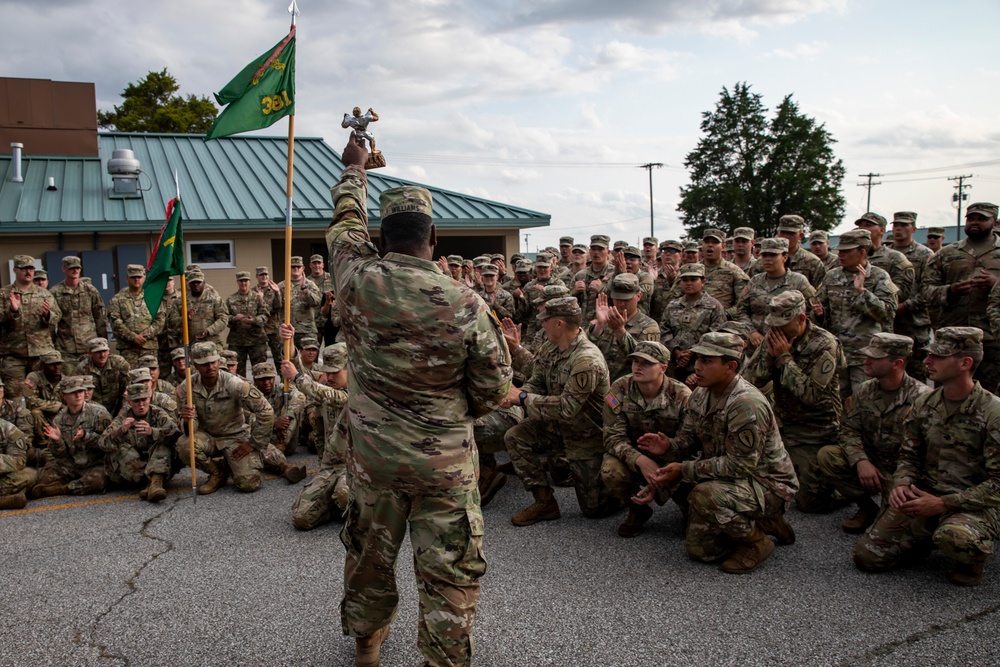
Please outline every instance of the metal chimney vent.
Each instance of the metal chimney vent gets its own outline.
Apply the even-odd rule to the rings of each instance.
[[[12,182],[19,183],[23,183],[22,166],[22,158],[23,144],[19,143],[11,143],[13,168]]]
[[[141,172],[140,163],[134,156],[134,152],[129,149],[115,149],[107,165],[107,171],[112,176],[113,186],[111,192],[112,196],[124,197],[133,196],[138,196],[139,189],[138,184],[138,177]]]

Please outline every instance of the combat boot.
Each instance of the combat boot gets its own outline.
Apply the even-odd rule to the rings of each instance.
[[[286,462],[281,467],[283,477],[291,484],[295,484],[303,480],[306,475],[306,465],[293,465]]]
[[[979,559],[971,563],[962,563],[956,562],[948,576],[949,581],[953,584],[961,586],[975,586],[979,585],[984,573],[985,559]]]
[[[792,527],[788,524],[783,515],[777,515],[756,520],[756,524],[765,535],[774,536],[778,545],[790,545],[795,543],[796,536]]]
[[[858,502],[858,510],[852,517],[842,522],[841,526],[843,531],[849,534],[860,534],[865,532],[870,525],[874,522],[878,512],[878,506],[868,498]]]
[[[482,467],[478,484],[481,497],[481,507],[485,507],[495,496],[498,491],[507,483],[507,475],[499,472],[494,468]]]
[[[168,496],[163,484],[163,474],[153,474],[150,478],[150,483],[146,489],[146,499],[150,502],[154,502],[155,503],[161,501]]]
[[[36,499],[40,498],[70,494],[70,490],[67,484],[58,482],[54,482],[43,485],[36,485],[32,488],[30,493],[31,497]]]
[[[531,491],[535,501],[532,505],[512,517],[512,523],[517,526],[529,526],[539,522],[559,519],[561,515],[559,507],[551,487],[535,487]]]
[[[618,527],[617,532],[620,537],[628,538],[640,535],[643,531],[643,526],[651,517],[654,511],[647,505],[638,505],[634,503],[629,503],[627,516],[622,524]]]
[[[26,495],[22,492],[18,493],[0,496],[0,509],[23,509],[27,504],[27,500]]]
[[[355,661],[356,667],[377,667],[380,663],[380,650],[381,646],[389,634],[390,626],[386,625],[376,631],[370,635],[356,638],[356,656]]]
[[[752,572],[774,552],[775,545],[756,524],[751,533],[742,539],[736,551],[726,560],[720,564],[720,569],[728,573],[737,574],[744,574]]]
[[[209,479],[196,489],[199,495],[208,495],[213,493],[226,484],[230,473],[228,464],[222,459],[211,459],[204,464],[205,471],[209,473]]]

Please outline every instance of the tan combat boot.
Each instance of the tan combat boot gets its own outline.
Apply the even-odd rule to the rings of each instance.
[[[153,474],[150,478],[150,483],[146,490],[146,499],[150,502],[154,502],[155,503],[161,501],[167,497],[167,493],[164,487],[163,482],[164,476],[161,474]]]
[[[796,536],[792,527],[788,524],[783,515],[777,515],[756,520],[757,525],[765,535],[774,536],[778,545],[790,545],[795,543]]]
[[[67,484],[58,482],[41,485],[37,484],[31,489],[30,496],[35,499],[62,495],[69,495],[70,491]]]
[[[209,473],[209,479],[196,489],[199,495],[208,495],[215,492],[220,488],[226,484],[230,473],[228,465],[224,459],[213,459],[206,462],[204,466],[205,471]]]
[[[728,573],[737,574],[744,574],[752,572],[773,553],[775,546],[756,524],[751,533],[741,541],[737,549],[728,559],[721,563],[720,569]]]
[[[284,463],[282,466],[282,476],[291,484],[295,484],[303,480],[306,475],[306,465],[295,465]]]
[[[627,538],[638,536],[643,532],[643,526],[651,517],[654,511],[647,505],[638,505],[634,503],[629,503],[628,509],[628,513],[623,523],[618,527],[617,532],[619,536]]]
[[[482,466],[478,483],[481,499],[481,507],[485,507],[495,496],[498,491],[507,483],[507,477],[504,473],[498,472],[496,468]]]
[[[356,656],[355,661],[356,667],[378,667],[380,659],[380,649],[390,630],[390,626],[386,625],[370,635],[356,638]]]
[[[842,522],[841,527],[844,532],[850,534],[863,534],[871,524],[875,521],[878,511],[878,507],[874,502],[867,498],[858,502],[858,510],[852,517]]]
[[[0,509],[23,509],[27,504],[27,500],[26,495],[22,492],[18,493],[0,496]]]
[[[531,491],[535,501],[532,505],[512,517],[512,523],[517,526],[529,526],[539,522],[559,519],[561,515],[558,504],[555,498],[551,487],[535,487]]]
[[[953,584],[961,586],[975,586],[979,585],[984,574],[985,558],[971,563],[960,563],[956,562],[948,576],[949,581]]]

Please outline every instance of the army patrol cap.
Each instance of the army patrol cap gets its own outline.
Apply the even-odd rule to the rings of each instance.
[[[791,214],[780,216],[777,231],[798,232],[804,232],[805,222],[802,216]]]
[[[491,265],[491,260],[490,256],[486,255],[481,255],[473,259],[473,264],[474,268],[481,268],[488,265]]]
[[[94,380],[92,375],[84,375],[80,376],[83,380],[84,389],[91,390],[95,389],[95,385]]]
[[[318,341],[315,337],[303,337],[302,340],[302,349],[312,349],[321,350],[320,345]]]
[[[756,233],[752,228],[746,227],[738,227],[733,232],[733,239],[743,239],[753,241],[756,237]]]
[[[754,330],[751,324],[733,320],[726,321],[717,331],[734,334],[739,336],[743,339],[748,342],[751,334]]]
[[[314,263],[318,262],[321,263],[325,262],[325,261],[322,255],[318,254],[313,254],[310,258],[310,263]]]
[[[516,265],[517,262],[525,259],[523,255],[519,253],[514,253],[516,254],[511,255],[510,262],[512,265]],[[500,257],[494,259],[504,259]]]
[[[710,238],[716,238],[720,243],[724,243],[726,240],[726,236],[724,232],[717,228],[707,228],[703,233],[702,240],[706,240]]]
[[[829,240],[829,236],[827,232],[822,230],[815,230],[809,235],[809,239],[810,243],[816,241],[821,241],[826,242]]]
[[[697,345],[690,348],[691,352],[701,356],[730,357],[739,361],[742,357],[744,343],[741,337],[735,334],[716,331],[706,333],[702,335]]]
[[[540,312],[536,317],[539,321],[554,317],[569,317],[578,315],[582,312],[576,297],[567,296],[550,299],[546,302],[544,311]]]
[[[186,280],[188,283],[199,282],[204,282],[205,278],[203,272],[199,270],[191,270],[186,273]]]
[[[881,332],[873,335],[869,342],[868,346],[862,348],[858,351],[864,355],[872,358],[899,357],[907,358],[911,356],[914,342],[912,338],[897,334]]]
[[[641,250],[637,247],[633,246],[627,246],[623,251],[623,255],[637,258],[641,258],[642,254]]]
[[[610,295],[611,299],[625,300],[630,299],[636,295],[640,290],[639,279],[637,275],[629,273],[615,275],[612,281]]]
[[[110,349],[108,339],[101,337],[98,337],[89,339],[87,343],[89,352],[107,351]]]
[[[894,212],[892,222],[893,224],[900,223],[914,225],[916,224],[918,214],[916,212],[908,211]]]
[[[61,353],[57,350],[47,350],[42,352],[39,357],[42,364],[56,364],[63,363],[63,359]]]
[[[232,350],[224,349],[219,352],[221,358],[225,359],[229,363],[236,363],[238,359],[238,355],[236,351]]]
[[[768,314],[765,319],[765,324],[769,326],[778,327],[788,324],[799,315],[806,314],[806,300],[803,294],[797,290],[789,290],[772,298],[768,305]]]
[[[983,351],[983,331],[976,327],[943,327],[934,332],[934,341],[923,348],[930,354],[938,356],[951,356],[966,352]]]
[[[462,256],[458,255],[447,255],[447,262],[449,266],[461,266],[463,262]]]
[[[515,267],[515,273],[519,273],[530,272],[532,269],[532,265],[526,260],[519,260]]]
[[[146,384],[140,383],[129,384],[127,388],[125,398],[130,401],[145,399],[151,398],[151,390]]]
[[[972,214],[977,213],[989,217],[996,218],[998,214],[998,205],[985,202],[979,202],[968,205],[966,212],[966,217]]]
[[[188,264],[185,268],[185,272],[192,271],[201,271],[202,267],[198,264]]]
[[[487,263],[481,267],[480,271],[481,275],[486,276],[495,276],[499,275],[499,267],[496,266],[490,263]]]
[[[170,354],[171,360],[175,360],[185,358],[185,350],[183,347],[179,347],[172,350]]]
[[[135,383],[143,381],[152,381],[152,378],[148,368],[143,367],[141,368],[135,368],[128,371],[129,383]]]
[[[58,388],[60,393],[67,394],[74,393],[86,390],[84,379],[82,376],[71,376],[67,377],[63,377],[59,383]]]
[[[559,238],[559,243],[560,247],[565,246],[574,246],[574,237],[568,236],[564,236]]]
[[[275,368],[273,364],[265,361],[253,365],[251,371],[254,380],[268,378],[274,378],[277,376]]]
[[[145,276],[146,272],[145,268],[141,265],[135,264],[129,264],[127,267],[127,277],[134,277]]]
[[[48,274],[46,270],[44,269],[36,269],[34,276],[35,279],[42,278],[47,278]]]
[[[767,238],[761,240],[760,247],[760,254],[780,254],[789,252],[789,246],[788,239],[782,238]]]
[[[705,269],[704,265],[695,263],[689,263],[681,266],[679,270],[679,277],[699,277],[703,279],[705,278]]]
[[[855,226],[862,222],[870,222],[879,225],[882,229],[886,229],[887,225],[887,220],[882,216],[873,212],[867,212],[855,221]]]
[[[432,196],[429,190],[418,186],[409,185],[390,189],[383,192],[380,197],[380,216],[383,221],[393,215],[403,213],[415,213],[432,217]]]
[[[269,271],[267,266],[258,266],[256,269],[256,274],[257,276],[264,275],[269,275]]]
[[[855,229],[842,234],[839,239],[837,250],[846,250],[860,247],[865,248],[871,248],[871,235],[869,230],[865,229]]]
[[[622,250],[628,247],[628,242],[624,240],[619,240],[614,242],[613,246],[613,250],[617,251]]]
[[[237,272],[236,277],[237,281],[247,280],[248,282],[251,278],[250,272],[245,271]]]
[[[138,358],[137,363],[138,366],[150,369],[157,368],[159,367],[158,360],[156,356],[152,355],[143,355]]]
[[[303,259],[301,256],[292,256],[290,264],[291,267],[304,267]]]
[[[608,248],[611,244],[611,240],[609,236],[605,235],[593,235],[590,239],[590,247],[599,247]]]
[[[945,235],[945,231],[943,227],[929,227],[927,230],[927,237],[930,238],[932,237],[941,238]]]
[[[62,268],[82,268],[82,263],[79,257],[75,256],[67,256],[62,259]]]
[[[541,253],[536,256],[536,260],[533,266],[546,268],[552,266],[552,256],[546,253]]]
[[[589,250],[588,246],[581,244],[576,244],[572,246],[571,252],[580,252],[586,254]]]
[[[664,345],[657,341],[639,341],[636,345],[634,351],[627,356],[628,359],[635,358],[639,358],[655,364],[665,364],[669,363],[670,357],[670,352]]]
[[[212,342],[197,342],[190,347],[191,353],[191,359],[194,364],[206,364],[217,361],[221,361],[217,346]]]
[[[504,254],[496,253],[489,256],[491,262],[492,261],[505,261],[505,257],[502,255]],[[513,261],[513,257],[512,255],[512,259]]]
[[[14,264],[14,268],[18,269],[29,268],[35,268],[34,258],[28,255],[16,255],[13,259]]]
[[[317,370],[326,373],[337,373],[347,367],[347,348],[346,343],[336,343],[326,347],[323,353],[322,361],[318,366]]]
[[[698,252],[700,249],[700,244],[696,241],[689,241],[684,244],[683,252]]]
[[[644,246],[648,245],[657,246],[658,244],[658,239],[655,237],[645,237],[642,242]]]
[[[684,246],[678,241],[674,240],[666,240],[659,245],[660,249],[664,251],[669,250],[674,250],[678,252],[682,252],[684,250]]]
[[[547,302],[549,300],[569,295],[570,289],[564,285],[552,284],[554,285],[546,285],[542,291],[542,300]]]

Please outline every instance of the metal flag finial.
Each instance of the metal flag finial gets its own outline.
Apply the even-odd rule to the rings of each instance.
[[[288,12],[292,15],[293,24],[295,22],[295,18],[300,14],[300,10],[298,8],[297,4],[297,0],[292,0],[292,1],[288,8]]]

